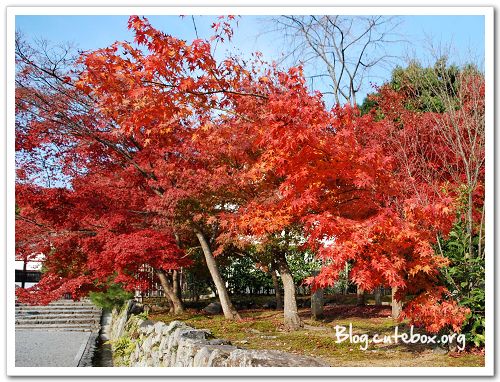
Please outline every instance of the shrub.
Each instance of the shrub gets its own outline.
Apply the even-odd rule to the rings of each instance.
[[[119,284],[111,284],[106,291],[102,292],[90,292],[89,296],[91,300],[95,305],[100,307],[106,310],[111,310],[114,308],[121,307],[125,302],[133,297],[133,294],[124,290]]]

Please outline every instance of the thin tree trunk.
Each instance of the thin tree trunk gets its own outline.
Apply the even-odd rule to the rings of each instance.
[[[241,319],[238,313],[234,307],[229,297],[225,283],[221,276],[214,257],[205,236],[199,229],[195,228],[194,231],[199,241],[202,248],[209,271],[214,282],[221,305],[225,318],[230,320]]]
[[[399,318],[402,308],[402,302],[395,299],[395,295],[397,291],[397,288],[393,287],[392,287],[391,291],[392,296],[392,300],[391,304],[392,308],[392,317],[395,319]]]
[[[276,306],[276,310],[283,310],[283,302],[281,294],[281,290],[277,275],[275,270],[272,266],[271,269],[270,273],[272,278],[273,284],[275,290]]]
[[[466,261],[473,258],[473,203],[472,192],[470,189],[468,192],[467,220],[467,224],[468,244],[468,255],[466,255]]]
[[[184,307],[182,301],[178,299],[178,298],[174,291],[172,283],[169,279],[168,275],[162,270],[156,268],[156,272],[164,291],[165,291],[173,306],[173,314],[180,314],[184,312]]]
[[[349,264],[347,261],[345,264],[345,276],[346,282],[344,290],[344,295],[346,295],[348,294],[349,284]]]
[[[177,270],[173,270],[172,275],[173,287],[173,291],[179,300],[182,301],[182,296],[181,292],[180,283],[179,273]]]
[[[174,305],[172,301],[160,280],[160,284],[162,285],[163,297],[165,298],[168,308],[168,310],[170,314],[174,314]],[[158,274],[155,269],[155,273],[156,273],[158,278],[159,278]]]
[[[323,316],[324,298],[324,290],[320,288],[318,288],[315,292],[311,294],[311,299],[310,297],[311,305],[311,315],[313,320],[317,320]]]
[[[374,295],[375,301],[375,305],[379,306],[382,305],[382,290],[381,286],[379,286],[375,288]]]
[[[356,305],[359,306],[364,306],[365,304],[365,297],[364,290],[358,286],[357,289],[357,301]]]
[[[177,295],[178,299],[182,301],[182,292],[179,273],[178,271],[174,269],[172,274],[173,284],[174,293]],[[174,232],[174,235],[176,243],[179,249],[182,249],[182,246],[180,238],[177,232]]]
[[[482,244],[483,230],[485,215],[485,211],[484,204],[482,208],[481,220],[479,230],[478,250],[478,258],[483,258],[482,249]]]
[[[284,291],[284,321],[285,327],[289,330],[296,330],[303,326],[303,323],[298,314],[294,282],[285,257],[281,252],[277,257],[277,263],[281,279],[282,279]]]
[[[165,298],[166,299],[169,311],[170,314],[174,314],[174,305],[172,301],[166,292],[164,292]]]

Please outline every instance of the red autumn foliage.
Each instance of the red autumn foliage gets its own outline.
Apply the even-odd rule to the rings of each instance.
[[[114,187],[106,193],[101,185],[90,183],[81,184],[75,180],[72,191],[64,188],[52,189],[22,185],[16,187],[17,204],[21,207],[16,222],[16,240],[24,245],[16,247],[19,254],[32,253],[44,253],[46,258],[43,264],[46,270],[40,283],[26,290],[18,289],[17,296],[20,301],[34,303],[46,303],[58,298],[67,293],[71,293],[74,299],[84,296],[90,291],[106,289],[108,281],[123,284],[128,291],[146,286],[141,275],[141,268],[145,263],[157,269],[168,270],[190,265],[190,261],[178,247],[170,230],[152,224],[150,214],[139,209],[140,205],[134,206],[132,198],[122,199],[123,194],[112,192]],[[38,234],[30,235],[34,226]],[[30,227],[27,231],[22,227]]]
[[[135,35],[135,45],[123,41],[80,57],[81,72],[76,82],[58,81],[59,90],[19,87],[17,94],[18,116],[25,127],[16,134],[16,149],[31,152],[36,148],[62,147],[61,170],[72,176],[72,189],[51,189],[19,185],[18,201],[23,219],[19,220],[19,242],[26,247],[30,230],[40,232],[33,235],[32,248],[45,253],[53,248],[46,262],[49,272],[33,294],[20,293],[18,297],[48,300],[67,288],[78,296],[112,276],[132,288],[139,282],[134,276],[143,262],[166,270],[188,264],[172,239],[173,230],[185,230],[197,224],[214,228],[221,251],[225,244],[260,240],[293,226],[301,228],[306,247],[315,252],[325,266],[312,282],[315,287],[333,285],[346,262],[352,263],[351,279],[368,291],[381,284],[398,288],[398,299],[410,298],[403,315],[433,332],[449,325],[456,329],[465,315],[439,284],[439,269],[447,264],[446,259],[435,254],[433,246],[437,234],[447,235],[455,216],[454,193],[443,188],[451,178],[441,171],[429,182],[426,176],[441,168],[440,156],[422,151],[434,144],[430,116],[407,113],[401,108],[400,93],[382,93],[380,104],[395,112],[380,122],[347,106],[327,110],[319,93],[310,94],[299,66],[285,71],[257,60],[248,66],[234,56],[218,63],[212,55],[210,42],[198,39],[190,43],[153,29],[147,20],[133,15],[128,22]],[[34,96],[38,99],[50,99],[50,108],[39,110],[32,119]],[[412,138],[420,144],[403,153],[400,146]],[[411,165],[418,177],[409,179],[404,165]],[[37,172],[36,164],[27,162],[26,169],[30,175]],[[213,26],[230,36],[225,24]],[[419,159],[406,164],[404,153]],[[23,227],[29,219],[36,223],[34,228]],[[444,149],[443,155],[450,158],[454,153]]]

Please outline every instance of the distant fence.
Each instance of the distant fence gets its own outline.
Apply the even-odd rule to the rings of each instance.
[[[165,299],[165,295],[161,284],[154,270],[150,265],[144,264],[140,269],[137,276],[141,281],[145,282],[146,287],[141,289],[137,289],[135,293],[135,299],[141,302],[145,298],[152,298]]]

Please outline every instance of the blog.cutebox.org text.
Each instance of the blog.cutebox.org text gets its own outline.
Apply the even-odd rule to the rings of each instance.
[[[359,344],[359,348],[362,350],[367,350],[370,344],[396,344],[400,343],[407,344],[415,344],[419,343],[424,344],[446,345],[456,340],[457,348],[460,351],[464,350],[465,346],[465,335],[456,333],[440,335],[422,334],[414,332],[414,325],[410,326],[409,332],[400,332],[398,325],[394,329],[394,334],[386,335],[375,334],[371,335],[365,334],[354,334],[352,323],[350,323],[348,327],[339,325],[334,326],[335,334],[335,342],[339,344],[347,341],[352,344]]]

